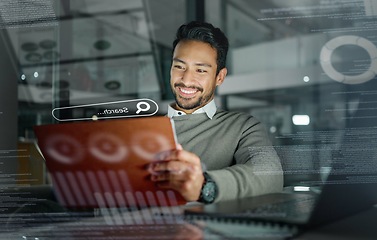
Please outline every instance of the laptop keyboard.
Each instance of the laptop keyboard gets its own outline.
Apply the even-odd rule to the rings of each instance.
[[[313,196],[308,198],[291,200],[277,203],[268,204],[252,209],[246,211],[245,214],[251,217],[267,217],[297,218],[306,215],[312,211],[316,200]]]
[[[5,233],[7,237],[14,237],[12,239],[88,239],[133,239],[179,239],[201,239],[203,233],[201,229],[196,226],[187,223],[163,224],[159,224],[127,225],[113,226],[98,224],[71,223],[69,224],[65,224],[40,228],[27,228],[21,229],[17,232],[9,233],[11,232]]]

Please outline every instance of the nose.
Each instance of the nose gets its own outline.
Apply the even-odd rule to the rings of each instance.
[[[193,75],[192,71],[189,70],[191,69],[187,69],[182,73],[181,80],[181,81],[185,83],[185,84],[189,83],[193,81]]]

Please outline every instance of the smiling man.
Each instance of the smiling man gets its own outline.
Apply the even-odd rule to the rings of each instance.
[[[205,105],[214,98],[215,87],[222,83],[227,73],[227,68],[222,68],[217,74],[216,51],[208,44],[203,42],[190,40],[182,40],[175,47],[171,72],[171,87],[176,100],[176,109],[188,113],[192,113],[197,109]]]
[[[182,145],[162,162],[151,165],[152,174],[151,178],[159,187],[176,190],[188,201],[199,201],[205,203],[240,198],[281,191],[283,184],[282,170],[280,161],[268,138],[264,128],[258,120],[248,114],[221,110],[216,105],[214,99],[216,87],[222,84],[227,74],[227,70],[225,66],[228,47],[228,40],[221,30],[208,23],[196,22],[191,22],[179,27],[173,46],[173,53],[170,83],[176,102],[169,107],[168,116],[174,120],[178,141]]]

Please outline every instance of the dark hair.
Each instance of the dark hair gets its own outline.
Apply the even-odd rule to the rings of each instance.
[[[178,43],[182,40],[194,40],[204,42],[210,44],[217,52],[217,75],[221,69],[225,67],[227,54],[229,46],[228,40],[224,33],[218,28],[215,28],[212,24],[203,22],[193,21],[186,24],[180,26],[176,34],[176,38],[173,43],[173,51]]]

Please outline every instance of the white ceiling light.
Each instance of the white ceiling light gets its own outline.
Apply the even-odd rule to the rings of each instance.
[[[310,117],[307,115],[293,115],[292,120],[293,124],[296,125],[309,125],[310,121]]]

